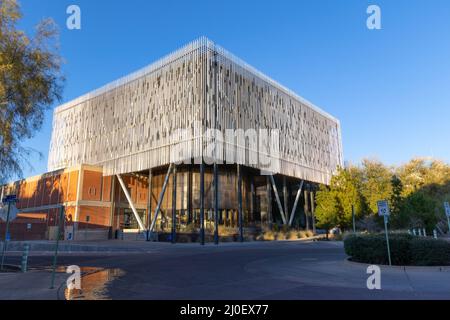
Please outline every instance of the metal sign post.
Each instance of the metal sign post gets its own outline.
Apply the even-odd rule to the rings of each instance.
[[[444,202],[445,213],[447,218],[449,230],[449,235],[450,233],[450,206],[449,202]]]
[[[9,195],[2,199],[2,203],[7,203],[8,207],[7,212],[6,222],[6,226],[4,240],[2,251],[2,255],[0,267],[0,271],[3,271],[4,265],[4,261],[7,248],[7,244],[9,240],[10,242],[9,227],[10,217],[11,203],[16,203],[17,201],[16,195]]]
[[[353,233],[356,233],[355,218],[355,212],[354,205],[352,205],[352,217],[353,229]]]
[[[61,206],[60,208],[60,212],[57,230],[57,236],[55,248],[55,251],[53,259],[53,267],[52,272],[51,285],[50,289],[53,289],[54,287],[55,276],[57,260],[58,249],[60,236],[61,234],[61,226],[63,222],[64,216],[64,206]]]
[[[388,203],[386,200],[382,200],[377,202],[379,216],[383,216],[384,220],[385,232],[387,247],[388,259],[390,267],[392,265],[391,258],[390,248],[388,232],[388,218],[390,214]]]

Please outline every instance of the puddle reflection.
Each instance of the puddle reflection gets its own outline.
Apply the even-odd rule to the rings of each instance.
[[[112,281],[124,275],[126,273],[120,269],[107,269],[91,267],[81,267],[81,290],[77,289],[70,289],[66,288],[64,294],[66,300],[106,300],[110,299],[107,293],[106,286]]]

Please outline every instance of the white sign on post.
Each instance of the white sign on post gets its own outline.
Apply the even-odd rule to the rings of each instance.
[[[379,216],[383,216],[384,218],[385,233],[386,237],[386,241],[388,257],[389,265],[392,265],[390,249],[388,231],[388,226],[387,226],[390,213],[390,212],[387,200],[382,200],[377,202]]]
[[[379,216],[389,216],[390,214],[389,205],[388,207],[388,202],[385,200],[381,200],[383,201],[378,201],[377,204],[378,208],[378,212]]]
[[[445,202],[444,204],[445,212],[448,217],[450,217],[450,206],[449,202]]]
[[[6,221],[7,219],[8,213],[8,205],[6,205],[0,204],[0,220]],[[15,219],[16,218],[19,211],[14,203],[11,203],[10,206],[9,220],[11,221]]]

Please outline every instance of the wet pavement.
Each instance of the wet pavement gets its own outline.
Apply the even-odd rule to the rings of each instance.
[[[72,288],[70,290],[66,285],[64,292],[64,298],[67,300],[104,300],[111,299],[106,286],[116,279],[124,275],[124,271],[120,269],[109,269],[90,267],[82,267],[80,269],[82,274],[81,281],[81,289]]]

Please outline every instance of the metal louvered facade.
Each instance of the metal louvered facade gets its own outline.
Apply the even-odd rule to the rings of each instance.
[[[202,38],[191,43],[151,65],[139,71],[59,107],[54,111],[53,128],[48,161],[49,171],[85,164],[103,167],[103,175],[107,176],[141,171],[163,166],[175,161],[186,160],[184,155],[175,155],[173,148],[188,143],[192,151],[189,158],[199,158],[203,155],[206,141],[205,130],[213,128],[223,132],[227,129],[266,129],[279,131],[279,153],[272,155],[280,163],[276,173],[317,183],[328,184],[337,167],[342,165],[342,147],[339,121],[256,70],[206,38]],[[251,163],[247,152],[245,157],[239,160],[240,164],[259,169],[258,165]],[[219,160],[224,160],[225,151],[220,151],[214,156]],[[190,131],[188,136],[176,134],[179,129]],[[233,148],[240,147],[237,141]]]

